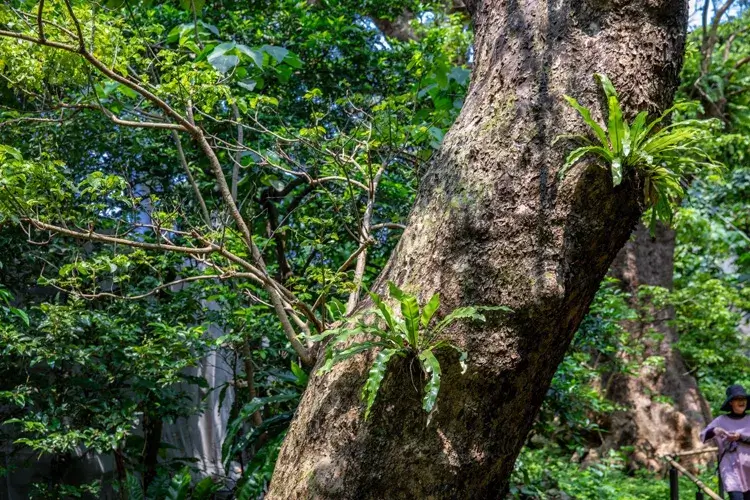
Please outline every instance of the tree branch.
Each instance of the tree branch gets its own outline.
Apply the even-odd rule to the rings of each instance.
[[[182,167],[186,174],[195,196],[200,206],[204,221],[208,227],[212,227],[211,218],[207,206],[198,186],[193,177],[186,159],[180,138],[178,132],[173,130],[172,133],[173,140],[177,149],[180,162]]]
[[[714,47],[717,41],[717,32],[720,22],[724,15],[734,2],[736,0],[728,0],[715,12],[711,22],[711,27],[707,29],[707,22],[708,0],[704,3],[703,20],[703,28],[701,54],[702,55],[701,68],[701,75],[707,74],[710,66]]]
[[[389,229],[400,230],[405,230],[406,226],[402,224],[394,223],[378,223],[380,224],[375,224],[371,226],[372,231],[373,230],[377,230],[385,228]]]
[[[199,248],[174,245],[165,245],[158,243],[139,242],[122,238],[105,235],[91,231],[87,232],[81,231],[77,231],[45,223],[37,219],[27,217],[20,219],[32,225],[37,229],[50,231],[59,234],[82,240],[95,241],[105,243],[116,244],[149,250],[162,251],[168,251],[188,254],[201,255],[213,252],[213,248],[210,246]]]
[[[44,32],[43,21],[43,11],[45,3],[45,0],[40,0],[39,3],[37,13],[37,20],[38,36],[41,41],[46,39]]]
[[[236,153],[232,171],[231,186],[231,192],[233,200],[237,202],[239,176],[241,157],[241,151],[238,150]],[[237,125],[237,141],[240,146],[244,145],[244,131],[242,125]],[[239,123],[240,119],[239,109],[235,103],[231,105],[235,120]]]
[[[145,293],[137,295],[120,295],[109,292],[101,292],[93,294],[88,294],[76,291],[72,292],[63,288],[53,285],[57,289],[80,297],[89,300],[106,297],[124,300],[139,300],[150,296],[162,290],[176,286],[197,281],[214,280],[220,280],[222,281],[239,277],[249,277],[261,284],[260,278],[249,273],[239,273],[229,272],[221,275],[207,275],[193,276],[175,280],[158,286]]]
[[[359,300],[366,266],[367,252],[365,244],[371,239],[371,223],[375,202],[377,189],[381,178],[385,170],[385,164],[382,164],[372,179],[370,187],[368,191],[368,200],[366,208],[364,212],[360,229],[360,244],[363,248],[357,257],[357,261],[355,269],[354,280],[355,289],[350,295],[347,303],[346,314],[351,313],[355,308]]]

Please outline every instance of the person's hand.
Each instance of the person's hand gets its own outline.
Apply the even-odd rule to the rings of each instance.
[[[715,429],[714,427],[714,434],[719,437],[724,438],[726,438],[728,434],[728,432],[727,431],[720,427],[716,427]]]
[[[738,441],[740,438],[740,434],[735,432],[736,433],[727,433],[726,438],[728,441],[733,442]]]

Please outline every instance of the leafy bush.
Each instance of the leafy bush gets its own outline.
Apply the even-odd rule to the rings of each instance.
[[[669,497],[669,486],[667,478],[645,470],[638,470],[633,473],[628,473],[625,468],[625,460],[621,453],[613,451],[590,465],[584,466],[571,459],[568,453],[552,446],[536,449],[524,448],[518,458],[510,482],[509,498],[530,499],[560,499],[597,500],[604,498],[615,500],[660,500]],[[686,478],[680,475],[680,498],[685,500],[695,498],[696,486]],[[719,490],[713,468],[708,467],[698,476],[710,489]]]
[[[368,418],[388,366],[389,361],[395,356],[416,358],[427,379],[422,408],[429,414],[433,409],[440,389],[441,367],[434,353],[441,349],[452,349],[458,352],[463,374],[467,368],[467,352],[448,341],[439,339],[441,333],[454,322],[463,319],[486,321],[480,310],[493,310],[512,311],[506,307],[464,307],[455,309],[443,319],[431,327],[432,320],[440,306],[439,294],[435,294],[421,308],[416,297],[405,292],[389,281],[390,296],[400,304],[401,318],[375,293],[369,294],[376,306],[360,314],[358,324],[353,329],[347,325],[329,330],[313,338],[317,340],[333,337],[326,350],[326,361],[318,373],[327,373],[337,364],[358,354],[376,348],[381,348],[369,372],[361,397],[366,401],[365,420]],[[366,335],[371,340],[357,341],[342,349],[336,347],[359,335]],[[368,321],[374,315],[375,321]]]
[[[624,119],[616,91],[612,83],[605,75],[597,73],[594,77],[602,87],[608,101],[608,120],[606,129],[593,120],[589,109],[581,105],[572,96],[564,96],[567,102],[577,111],[596,136],[596,141],[581,135],[557,137],[577,140],[584,144],[569,153],[563,166],[558,175],[561,179],[569,169],[588,154],[597,157],[607,164],[612,176],[613,185],[618,187],[627,171],[634,170],[643,176],[645,201],[651,210],[651,223],[652,231],[657,218],[671,224],[673,216],[673,207],[685,195],[680,180],[700,168],[718,169],[722,165],[712,160],[698,145],[706,138],[707,129],[712,122],[707,120],[682,120],[663,127],[659,126],[674,112],[694,106],[688,103],[680,103],[669,108],[656,119],[648,121],[648,111],[640,111],[630,124]]]

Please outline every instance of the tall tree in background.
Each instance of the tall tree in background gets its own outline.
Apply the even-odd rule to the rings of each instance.
[[[630,304],[638,313],[634,319],[625,321],[624,325],[632,338],[642,346],[641,359],[636,373],[616,373],[604,384],[608,391],[606,396],[618,405],[619,409],[612,414],[608,434],[603,444],[605,449],[617,449],[627,446],[635,447],[631,458],[636,464],[646,466],[653,470],[662,470],[660,456],[701,448],[699,432],[711,419],[710,409],[699,390],[695,379],[687,368],[676,346],[678,340],[674,319],[674,308],[668,305],[654,306],[647,292],[642,287],[660,287],[667,290],[673,290],[675,231],[660,223],[653,236],[644,224],[639,224],[631,238],[615,259],[610,273],[619,280],[630,298]],[[697,456],[699,461],[711,456]]]
[[[560,97],[571,93],[587,104],[597,103],[599,95],[590,76],[595,72],[607,73],[623,94],[628,111],[660,111],[671,102],[679,76],[688,8],[683,2],[616,2],[611,5],[491,1],[467,2],[475,24],[475,58],[472,83],[462,112],[425,177],[402,238],[374,289],[381,290],[389,279],[425,298],[438,291],[447,305],[508,305],[516,311],[510,316],[494,315],[480,329],[467,325],[450,331],[450,339],[470,352],[469,372],[461,376],[456,363],[446,363],[437,410],[428,424],[409,380],[409,365],[391,369],[370,421],[364,422],[360,413],[359,391],[369,360],[359,358],[340,365],[326,376],[312,378],[279,457],[270,494],[272,498],[353,497],[495,496],[506,487],[513,464],[552,376],[609,265],[641,214],[639,179],[631,177],[615,190],[601,170],[588,169],[562,183],[554,182],[566,151],[551,143],[557,135],[581,130],[580,123]]]
[[[626,327],[634,337],[644,344],[644,357],[654,361],[640,366],[636,374],[619,373],[605,385],[609,390],[607,396],[621,407],[612,416],[604,449],[617,449],[624,446],[634,446],[633,461],[658,471],[664,466],[659,456],[700,448],[698,433],[711,418],[710,408],[699,390],[694,374],[698,367],[687,368],[677,347],[678,339],[674,308],[667,303],[656,307],[646,293],[639,297],[639,287],[656,287],[673,290],[675,231],[661,224],[653,235],[643,224],[639,224],[631,239],[621,251],[612,266],[612,275],[621,280],[624,289],[630,294],[632,306],[641,311],[638,319],[626,322]],[[686,65],[680,91],[683,97],[699,100],[703,108],[701,118],[718,118],[724,125],[724,134],[733,134],[744,120],[747,87],[744,83],[750,58],[743,49],[747,36],[746,16],[734,0],[728,0],[712,9],[707,1],[702,7],[701,26],[693,32],[689,49],[690,64]],[[738,166],[735,158],[719,153],[731,169]],[[704,455],[686,459],[699,463],[711,457]],[[705,144],[706,149],[714,148],[712,144]]]

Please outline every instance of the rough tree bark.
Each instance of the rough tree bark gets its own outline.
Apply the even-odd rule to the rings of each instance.
[[[642,211],[640,181],[632,175],[614,189],[606,171],[593,165],[579,168],[559,183],[555,175],[563,161],[567,146],[551,143],[558,134],[583,131],[582,123],[560,98],[571,93],[586,105],[597,107],[602,96],[590,77],[596,70],[608,74],[622,94],[629,113],[639,109],[661,110],[671,102],[681,66],[688,7],[683,0],[592,1],[482,0],[467,3],[475,24],[476,57],[472,83],[461,114],[424,179],[403,237],[374,288],[381,290],[389,279],[426,297],[439,290],[447,311],[459,305],[506,305],[515,309],[512,315],[491,315],[484,325],[460,324],[447,335],[469,351],[469,371],[461,376],[456,358],[442,357],[443,379],[436,409],[428,426],[413,379],[420,377],[407,359],[391,364],[369,422],[364,422],[359,394],[373,354],[341,364],[324,377],[313,376],[279,456],[269,498],[495,498],[504,491],[515,460],[553,374],[611,262],[628,237]]]
[[[626,322],[624,326],[644,348],[643,358],[659,355],[665,359],[663,369],[652,366],[642,366],[636,375],[617,374],[605,385],[609,388],[607,397],[627,409],[613,413],[609,426],[610,432],[602,445],[604,449],[617,449],[623,446],[634,446],[634,451],[631,457],[635,464],[662,471],[664,465],[658,456],[702,448],[698,433],[711,419],[710,407],[700,393],[695,379],[689,372],[679,352],[673,347],[678,339],[676,330],[669,322],[674,319],[674,309],[655,308],[651,303],[640,304],[637,296],[639,286],[646,285],[672,289],[673,282],[675,238],[674,231],[660,224],[652,237],[646,227],[639,224],[631,239],[627,242],[614,261],[611,273],[622,282],[624,289],[630,293],[632,307],[645,307],[646,319]],[[685,459],[695,465],[713,457],[709,455],[696,455]],[[666,396],[672,403],[659,402],[656,396]],[[661,338],[652,338],[652,333],[658,334]]]

